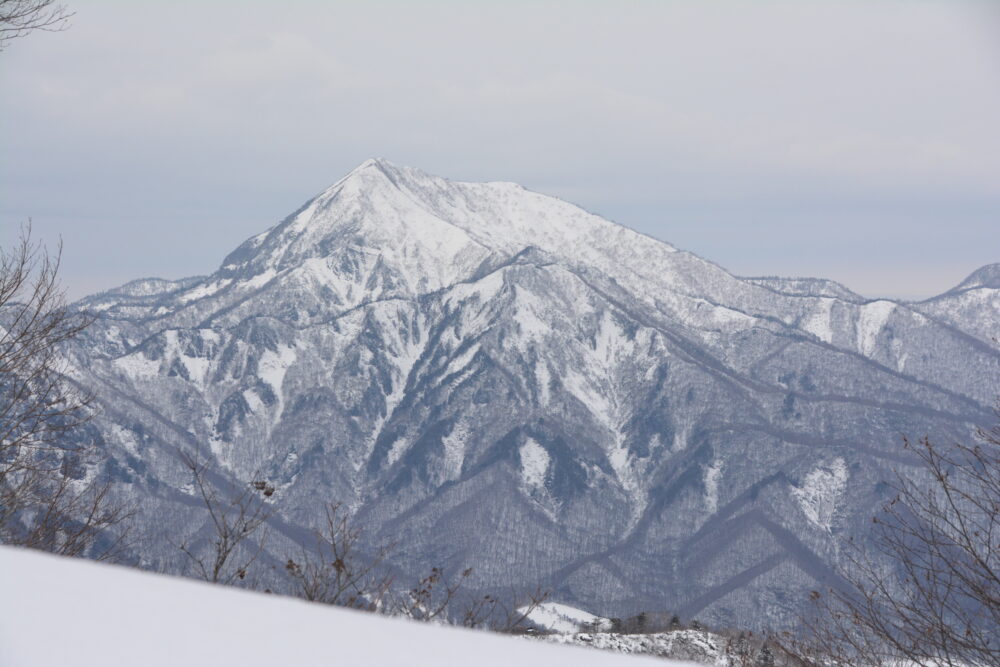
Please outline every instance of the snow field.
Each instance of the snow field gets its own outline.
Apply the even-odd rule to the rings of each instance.
[[[680,667],[687,664],[632,656],[390,618],[109,565],[0,546],[0,665],[7,667],[229,667],[435,666],[516,667],[598,667],[608,665],[654,665]]]

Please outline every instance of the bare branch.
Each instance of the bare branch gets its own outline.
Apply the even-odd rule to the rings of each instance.
[[[61,4],[56,4],[55,0],[0,0],[0,52],[4,49],[8,41],[15,38],[24,36],[36,30],[53,32],[65,30],[69,24],[69,20],[74,14]]]
[[[80,334],[93,319],[68,307],[57,279],[62,248],[52,255],[40,243],[32,242],[29,222],[12,250],[0,250],[0,542],[19,544],[66,555],[85,555],[99,559],[118,558],[123,554],[133,510],[112,499],[110,480],[100,478],[96,471],[102,457],[81,427],[93,417],[92,396],[80,391],[67,381],[68,363],[62,355],[62,345]],[[9,3],[0,2],[0,10],[9,10]]]
[[[874,520],[870,551],[860,542],[850,542],[846,577],[851,587],[847,590],[813,591],[814,614],[804,620],[806,639],[778,638],[777,642],[785,655],[796,657],[801,665],[912,665],[950,667],[1000,664],[1000,423],[989,430],[979,430],[977,443],[940,447],[926,437],[918,441],[904,440],[904,445],[922,464],[919,475],[897,474],[893,486],[896,493]]]
[[[285,569],[292,582],[294,594],[307,600],[380,612],[392,582],[390,575],[381,571],[381,566],[391,551],[391,546],[380,547],[371,554],[362,554],[359,549],[362,531],[352,523],[348,512],[338,503],[330,503],[325,510],[325,526],[315,533],[316,544],[313,552],[303,548],[298,560],[288,557]]]
[[[276,491],[273,486],[264,481],[256,480],[249,483],[233,496],[227,499],[221,499],[215,488],[208,483],[205,474],[205,465],[189,454],[182,454],[182,461],[191,473],[194,486],[208,513],[212,532],[210,548],[196,548],[190,538],[176,545],[192,564],[198,577],[213,583],[232,584],[245,581],[252,566],[262,552],[267,539],[266,522],[276,513],[269,501]],[[255,535],[262,527],[266,527],[260,536]]]

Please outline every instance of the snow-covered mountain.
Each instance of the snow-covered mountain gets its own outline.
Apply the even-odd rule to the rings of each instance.
[[[974,272],[956,287],[941,295],[913,305],[916,310],[961,329],[995,348],[1000,337],[1000,262],[982,267]]]
[[[982,269],[950,293],[920,304],[865,299],[829,280],[736,277],[709,261],[515,184],[456,182],[370,159],[274,227],[242,243],[211,276],[177,281],[142,279],[79,302],[101,318],[71,350],[78,381],[95,391],[104,411],[95,423],[122,491],[142,499],[148,527],[159,535],[162,558],[173,558],[167,538],[199,517],[178,452],[198,449],[231,482],[261,475],[276,483],[284,514],[278,531],[288,540],[300,539],[327,500],[343,501],[356,511],[372,540],[399,544],[394,563],[405,572],[474,566],[473,585],[487,589],[550,586],[556,599],[607,617],[666,610],[720,624],[758,626],[789,618],[808,589],[832,580],[840,535],[863,527],[886,492],[888,470],[912,463],[900,445],[900,433],[956,441],[991,420],[1000,363],[996,334],[1000,302],[996,265]]]

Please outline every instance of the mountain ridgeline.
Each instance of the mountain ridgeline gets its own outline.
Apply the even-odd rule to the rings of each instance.
[[[276,485],[282,513],[268,557],[275,563],[321,519],[324,501],[341,501],[352,509],[373,544],[397,543],[391,564],[404,574],[474,567],[469,585],[488,591],[548,587],[555,599],[607,617],[662,610],[720,625],[755,627],[788,623],[812,589],[835,582],[844,535],[864,532],[879,504],[888,499],[890,470],[914,465],[900,441],[902,433],[945,441],[968,440],[977,425],[990,424],[1000,367],[997,324],[1000,320],[1000,264],[982,268],[955,289],[923,303],[868,300],[829,280],[737,277],[704,259],[512,183],[460,183],[371,159],[276,226],[242,243],[211,276],[174,281],[145,278],[77,303],[99,318],[68,350],[76,381],[93,391],[102,409],[89,434],[101,442],[119,493],[141,501],[143,532],[151,536],[149,557],[171,569],[183,563],[169,539],[206,522],[179,453],[199,451],[219,485],[244,483],[258,475]]]

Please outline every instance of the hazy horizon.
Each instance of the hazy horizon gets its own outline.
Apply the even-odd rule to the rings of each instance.
[[[63,280],[74,299],[145,275],[173,278],[209,273],[246,238],[271,226],[368,157],[378,156],[458,181],[505,180],[573,202],[592,212],[700,255],[739,275],[816,276],[835,280],[868,297],[924,298],[947,290],[983,264],[999,261],[1000,195],[1000,9],[986,2],[713,3],[578,4],[570,10],[555,3],[463,6],[455,3],[246,3],[237,14],[226,3],[121,3],[68,3],[76,13],[68,31],[15,39],[0,56],[0,141],[6,159],[0,163],[0,243],[6,244],[29,216],[40,239],[64,239]]]

